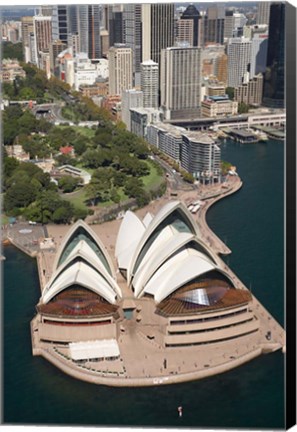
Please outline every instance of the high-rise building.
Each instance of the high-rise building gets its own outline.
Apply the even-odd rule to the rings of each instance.
[[[50,45],[49,53],[50,57],[50,69],[53,74],[57,75],[58,72],[56,70],[56,59],[59,53],[63,51],[67,48],[67,45],[60,40],[55,40],[57,41],[53,41]]]
[[[140,66],[142,59],[142,24],[141,20],[142,14],[141,15],[142,8],[142,4],[123,4],[123,42],[132,49],[133,53],[133,77],[134,85],[138,87],[140,84]]]
[[[26,63],[27,62],[31,61],[30,56],[29,44],[30,34],[34,31],[33,18],[32,16],[25,16],[21,18],[21,26],[22,38],[23,52],[24,58]]]
[[[194,32],[194,24],[193,20],[187,19],[179,19],[176,23],[176,44],[184,43],[185,42],[192,46],[193,46]]]
[[[220,179],[220,172],[221,153],[220,149],[213,139],[207,135],[200,132],[186,132],[182,134],[181,155],[181,167],[190,173],[199,181],[203,183],[207,183],[221,180]]]
[[[91,60],[96,60],[101,58],[101,53],[100,26],[101,10],[100,5],[88,5],[88,18],[89,44],[88,55]]]
[[[115,45],[117,43],[123,43],[123,5],[119,4],[114,4],[116,5],[109,5],[108,8],[108,20],[109,42],[109,46],[111,47]]]
[[[270,8],[271,2],[267,1],[260,1],[258,4],[257,14],[256,23],[259,24],[267,24],[268,26],[269,22]]]
[[[69,35],[78,33],[78,6],[76,5],[68,5],[67,7],[68,21],[68,25],[67,23],[68,29],[68,33]]]
[[[226,86],[228,79],[228,57],[226,54],[222,54],[216,59],[215,66],[215,76],[217,77],[218,81],[224,83]]]
[[[267,60],[266,70],[264,78],[264,84],[263,105],[274,107],[284,107],[284,86],[285,68],[284,64],[285,50],[285,45],[284,41],[285,37],[285,3],[273,3],[270,9],[269,32]]]
[[[158,108],[158,100],[159,78],[159,69],[158,64],[151,60],[147,60],[141,64],[141,89],[143,93],[143,107],[148,108]]]
[[[174,4],[165,3],[161,4],[146,4],[142,4],[142,61],[152,60],[160,65],[161,50],[174,45]]]
[[[100,32],[101,44],[101,51],[102,57],[107,57],[108,51],[110,47],[109,44],[109,34],[107,30],[101,28]]]
[[[121,95],[122,91],[130,89],[133,87],[133,56],[132,49],[128,47],[123,44],[117,44],[110,48],[108,57],[109,63],[109,95]]]
[[[40,69],[45,71],[47,79],[49,79],[51,75],[50,66],[50,54],[47,52],[42,52],[40,53],[39,62],[39,67]]]
[[[225,14],[224,31],[224,38],[230,38],[234,37],[234,20],[235,22],[234,15],[234,11],[232,10],[226,10]]]
[[[51,5],[44,5],[40,6],[40,7],[38,11],[35,15],[39,14],[43,16],[52,16],[53,8],[53,6]]]
[[[251,46],[252,42],[246,38],[243,37],[239,38],[230,38],[228,42],[227,48],[228,62],[228,87],[236,87],[247,81],[249,77],[250,66],[251,60]]]
[[[216,5],[208,8],[207,11],[207,17],[205,21],[205,43],[210,43],[208,42],[223,44],[224,40],[224,29],[225,13],[225,9],[223,5]]]
[[[52,16],[52,39],[55,40],[59,40],[65,43],[67,43],[68,35],[68,11],[67,6],[58,5],[54,6],[53,5]]]
[[[38,59],[37,58],[36,47],[36,43],[34,31],[33,31],[29,33],[29,40],[28,53],[29,61],[34,64],[37,64]]]
[[[193,46],[199,46],[201,45],[200,34],[200,27],[199,23],[201,18],[199,12],[194,5],[190,4],[183,13],[181,17],[180,21],[188,21],[192,22],[193,31],[192,40],[190,43]]]
[[[122,115],[122,120],[126,125],[128,131],[131,131],[131,116],[130,109],[133,108],[139,108],[143,107],[143,92],[138,90],[132,89],[128,90],[124,90],[122,93],[121,109]]]
[[[79,51],[80,53],[80,41],[79,34],[77,33],[75,34],[73,33],[68,35],[68,47],[71,48],[72,54],[74,58]]]
[[[264,24],[263,25],[245,26],[243,30],[245,37],[250,37],[252,42],[251,52],[251,56],[250,79],[252,79],[256,75],[260,73],[264,73],[266,68],[267,57],[268,41],[268,26]]]
[[[164,111],[166,119],[173,119],[189,117],[191,118],[199,116],[200,112],[201,99],[200,95],[201,91],[201,47],[173,47],[162,50],[161,57],[161,105]]]
[[[48,53],[49,51],[50,44],[52,40],[52,27],[51,16],[42,16],[38,15],[33,17],[34,32],[35,44],[35,51],[37,59],[37,64],[39,67],[39,60],[41,52]]]
[[[254,78],[250,80],[246,83],[241,85],[242,86],[235,87],[234,92],[234,99],[239,103],[243,102],[248,105],[259,106],[262,104],[263,86],[263,75],[258,73]]]
[[[100,5],[79,5],[77,11],[77,24],[78,32],[80,40],[80,52],[87,53],[91,60],[96,60],[101,58],[100,30]]]

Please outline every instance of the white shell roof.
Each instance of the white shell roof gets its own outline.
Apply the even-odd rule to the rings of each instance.
[[[157,303],[159,303],[170,294],[188,282],[196,277],[198,277],[207,272],[216,269],[216,266],[204,255],[193,249],[187,249],[182,251],[168,260],[166,262],[153,276],[145,287],[144,291],[153,295]]]
[[[127,270],[127,269],[129,266],[134,253],[138,243],[138,241],[133,242],[128,248],[124,250],[119,254],[117,258],[118,264],[119,269],[123,269]]]
[[[91,290],[104,298],[111,303],[115,303],[116,295],[114,291],[104,278],[95,270],[91,267],[83,262],[77,262],[68,268],[57,277],[53,284],[50,288],[42,297],[42,302],[47,303],[56,295],[60,292],[74,284],[79,285]]]
[[[194,235],[189,233],[177,233],[171,236],[165,241],[160,246],[156,245],[158,248],[158,252],[145,259],[140,266],[135,275],[132,282],[135,292],[136,297],[139,295],[150,278],[159,267],[172,255],[190,241],[194,239]]]
[[[127,211],[122,221],[117,238],[115,249],[115,256],[117,257],[120,255],[133,244],[137,242],[138,243],[141,237],[145,231],[145,226],[139,218],[131,211]]]
[[[66,261],[56,270],[47,284],[43,292],[43,297],[51,288],[57,278],[64,270],[69,264],[77,258],[81,258],[81,260],[92,265],[107,281],[116,293],[121,297],[121,291],[116,282],[110,275],[106,269],[102,262],[97,255],[89,245],[82,239],[75,247],[69,255]]]
[[[146,228],[147,228],[151,221],[152,221],[153,217],[153,216],[149,211],[145,216],[142,221]]]
[[[131,260],[129,268],[127,270],[127,278],[128,284],[130,284],[132,275],[133,273],[135,264],[138,256],[146,242],[149,238],[154,232],[160,224],[164,220],[172,213],[176,210],[180,209],[189,222],[193,229],[193,231],[196,235],[200,234],[198,228],[193,219],[191,215],[186,208],[181,202],[177,201],[173,201],[168,203],[163,207],[161,209],[156,215],[151,222],[143,234]]]
[[[53,267],[54,270],[56,270],[58,266],[59,261],[68,242],[71,237],[78,228],[81,227],[87,232],[97,245],[100,250],[104,256],[109,266],[111,275],[116,279],[116,273],[114,268],[113,263],[109,255],[106,250],[104,245],[94,231],[82,220],[78,220],[72,227],[68,232],[63,241],[57,254],[56,255]]]

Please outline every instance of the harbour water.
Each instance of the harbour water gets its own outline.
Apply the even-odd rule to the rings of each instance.
[[[40,294],[36,262],[11,246],[6,246],[4,250],[6,260],[2,262],[4,272],[2,304],[3,336],[2,354],[3,382],[3,422],[9,424],[136,426],[234,428],[261,428],[278,429],[284,427],[284,355],[279,352],[260,357],[238,368],[223,374],[194,382],[170,386],[146,388],[112,388],[85,383],[69,377],[40,357],[33,357],[31,353],[30,322],[35,313],[35,307]],[[235,165],[244,183],[243,188],[235,194],[217,203],[209,211],[207,220],[212,229],[226,242],[232,253],[226,260],[232,269],[283,326],[284,316],[284,270],[283,219],[284,184],[283,180],[284,142],[273,141],[248,145],[242,145],[228,141],[222,147],[222,158]],[[178,417],[177,406],[183,406],[183,418]]]

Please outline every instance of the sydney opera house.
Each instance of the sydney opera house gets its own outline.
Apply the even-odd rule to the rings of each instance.
[[[148,213],[142,220],[130,211],[126,212],[120,226],[112,256],[91,227],[82,221],[75,222],[64,238],[54,259],[51,276],[43,287],[36,314],[31,324],[33,354],[43,356],[70,375],[92,382],[116,385],[149,385],[183,381],[218,373],[239,365],[262,353],[282,348],[274,340],[268,325],[262,319],[258,309],[259,305],[249,291],[238,280],[218,256],[202,240],[198,227],[185,206],[179,200],[167,204],[155,215]]]

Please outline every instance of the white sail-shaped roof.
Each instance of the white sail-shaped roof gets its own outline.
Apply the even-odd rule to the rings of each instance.
[[[115,280],[111,276],[106,269],[102,262],[98,256],[90,246],[82,239],[74,248],[68,257],[66,261],[63,262],[54,273],[49,281],[45,287],[43,293],[44,296],[47,291],[51,289],[51,287],[59,275],[63,272],[66,267],[69,267],[70,264],[78,259],[88,264],[89,264],[99,272],[113,289],[117,293],[120,298],[121,296],[121,291]]]
[[[163,207],[161,209],[153,219],[145,231],[141,238],[139,242],[132,258],[129,266],[127,270],[127,280],[130,285],[131,279],[135,271],[135,265],[140,253],[148,240],[152,237],[162,222],[175,211],[178,210],[181,214],[182,218],[186,220],[191,232],[194,234],[199,235],[199,231],[197,226],[192,218],[191,214],[187,210],[187,209],[180,201],[174,201],[170,202]]]
[[[61,263],[60,262],[62,256],[66,249],[68,245],[69,241],[75,233],[77,231],[80,229],[84,230],[99,250],[102,255],[102,260],[105,261],[107,270],[114,279],[116,279],[116,273],[114,268],[113,263],[109,255],[105,249],[105,247],[99,238],[93,230],[82,220],[78,220],[72,227],[69,231],[65,237],[55,258],[53,269],[56,270]],[[65,258],[67,259],[69,255]]]
[[[117,257],[118,265],[119,269],[123,269],[127,270],[128,266],[129,267],[131,260],[133,256],[138,243],[138,241],[132,243],[128,248],[122,251],[121,252]]]
[[[180,249],[195,238],[193,234],[187,233],[175,233],[175,235],[169,237],[169,239],[163,243],[161,247],[158,247],[158,251],[149,257],[146,258],[141,265],[134,276],[132,284],[133,284],[134,290],[136,296],[140,295],[141,291],[144,289],[145,285],[158,268],[171,256]]]
[[[95,270],[91,267],[83,262],[77,262],[69,267],[58,276],[53,284],[50,288],[42,297],[42,303],[47,303],[55,296],[60,292],[73,285],[78,285],[86,288],[96,293],[101,296],[110,303],[114,304],[116,299],[116,293],[102,276],[99,272]]]
[[[146,213],[146,214],[142,221],[146,228],[147,228],[150,223],[153,219],[153,215],[150,212]]]
[[[216,269],[216,266],[209,259],[199,252],[193,249],[186,249],[175,255],[170,259],[157,271],[144,288],[144,292],[152,294],[158,303],[182,286],[191,280],[204,274],[205,273]]]
[[[122,221],[117,238],[115,249],[115,255],[117,258],[124,252],[129,249],[132,244],[137,244],[145,231],[145,226],[139,218],[135,214],[130,211],[127,211]]]

